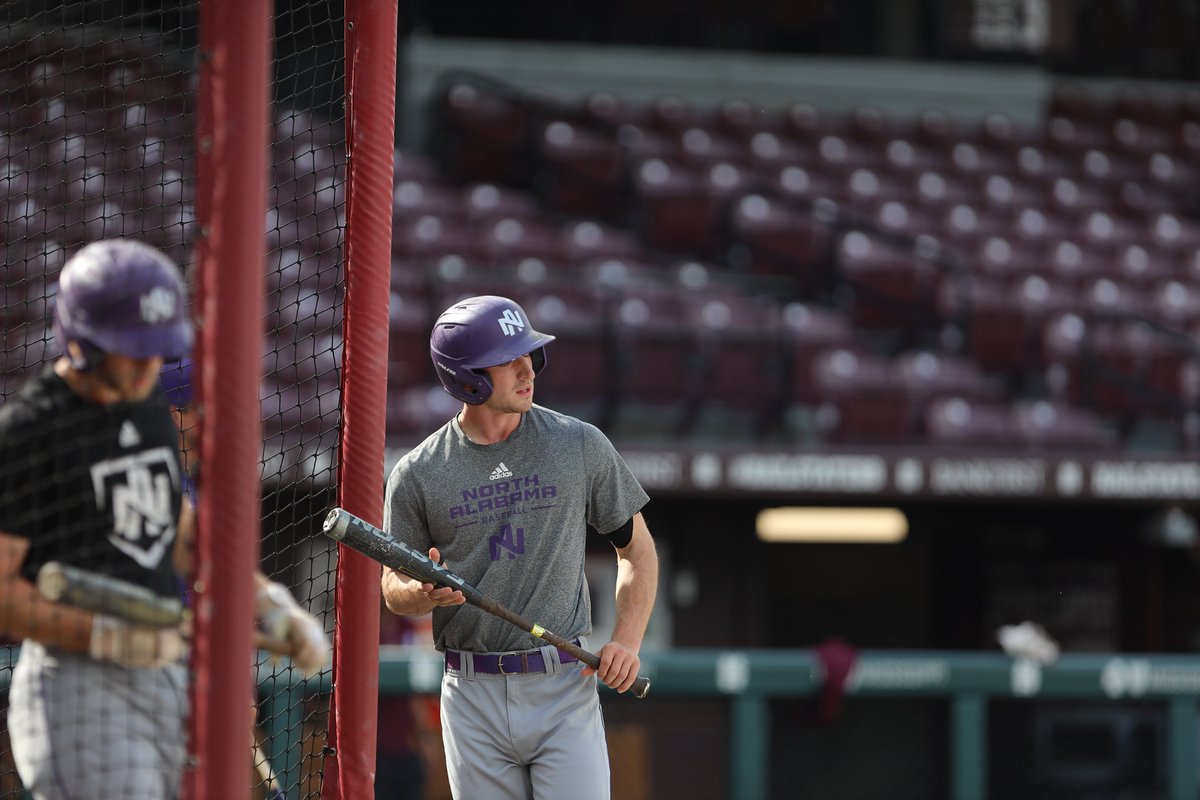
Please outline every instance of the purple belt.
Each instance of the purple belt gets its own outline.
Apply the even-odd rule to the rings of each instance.
[[[463,656],[472,658],[475,673],[490,674],[512,674],[543,673],[547,671],[547,665],[542,650],[532,650],[498,654],[489,654],[471,653],[448,649],[445,654],[445,663],[447,671],[460,673]],[[576,662],[578,658],[559,649],[559,662],[563,664]]]

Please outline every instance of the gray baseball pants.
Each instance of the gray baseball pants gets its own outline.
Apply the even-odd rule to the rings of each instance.
[[[84,656],[48,649],[33,640],[25,640],[13,675],[8,722],[14,759],[23,784],[36,800],[174,800],[179,797],[181,775],[186,760],[187,670],[179,664],[152,670],[136,670],[94,661]]]
[[[610,773],[604,726],[595,676],[581,676],[582,663],[561,664],[555,647],[541,647],[547,666],[547,672],[511,675],[475,674],[467,658],[459,675],[445,674],[441,691],[441,719],[448,774],[453,796],[460,800],[523,800],[570,797],[574,800],[610,800]]]

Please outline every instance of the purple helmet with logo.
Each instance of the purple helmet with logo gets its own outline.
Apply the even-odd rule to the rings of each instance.
[[[68,260],[61,273],[54,314],[54,334],[76,369],[90,369],[107,353],[137,358],[162,357],[166,362],[178,361],[190,352],[194,333],[186,309],[186,293],[180,269],[163,253],[144,243],[128,239],[109,239],[89,243]],[[68,342],[77,342],[80,352],[72,355],[67,347]]]
[[[556,337],[535,331],[520,305],[508,298],[487,295],[468,298],[456,303],[442,313],[434,325],[430,343],[431,354],[439,379],[448,393],[467,404],[480,405],[487,401],[492,392],[491,382],[482,370],[488,367],[504,364],[527,354],[531,356],[534,375],[538,374],[546,364],[545,346]]]

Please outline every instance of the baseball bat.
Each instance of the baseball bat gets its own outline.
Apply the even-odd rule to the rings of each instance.
[[[260,781],[265,785],[267,796],[266,800],[287,800],[287,799],[279,784],[275,773],[260,745],[255,741],[253,745],[253,757],[255,769]]]
[[[449,587],[461,591],[467,602],[574,656],[592,668],[599,668],[600,660],[598,656],[498,603],[449,569],[432,561],[428,556],[391,537],[387,533],[342,508],[335,508],[328,513],[323,525],[323,533],[373,560],[422,582]],[[638,676],[631,687],[631,692],[639,699],[645,698],[650,688],[649,678]]]
[[[36,587],[40,596],[46,600],[121,619],[128,622],[155,627],[167,627],[181,624],[190,613],[180,599],[162,596],[135,584],[59,562],[50,561],[40,567],[36,581]],[[293,648],[290,643],[256,633],[255,646],[276,655],[292,656]]]

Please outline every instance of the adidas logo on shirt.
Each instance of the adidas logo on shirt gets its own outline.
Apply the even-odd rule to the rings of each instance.
[[[118,435],[118,442],[121,447],[128,448],[137,446],[141,441],[140,435],[131,421],[127,420],[123,423]]]
[[[489,477],[489,480],[496,480],[513,476],[512,471],[501,461],[498,466],[494,469]]]

